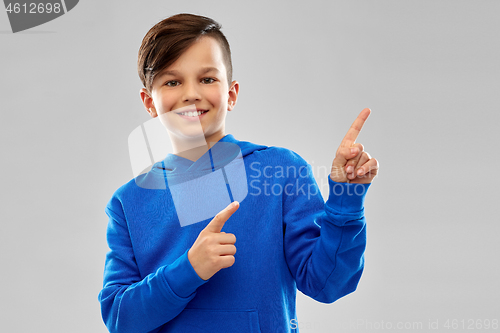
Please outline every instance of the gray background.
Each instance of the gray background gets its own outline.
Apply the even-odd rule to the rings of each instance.
[[[159,20],[182,11],[209,16],[220,22],[233,50],[234,78],[241,83],[240,96],[235,110],[228,114],[226,130],[238,139],[293,149],[311,163],[325,196],[326,172],[345,133],[362,108],[369,107],[373,111],[358,140],[380,162],[381,170],[369,191],[366,202],[368,240],[365,272],[355,293],[332,304],[321,304],[299,294],[297,302],[301,332],[356,332],[388,330],[402,324],[400,331],[436,323],[442,331],[447,319],[458,319],[459,327],[453,331],[467,331],[469,320],[500,319],[499,221],[496,213],[499,157],[497,153],[500,101],[499,1],[315,1],[289,2],[247,1],[81,1],[71,12],[53,21],[22,33],[12,35],[5,11],[0,12],[0,93],[2,161],[0,252],[2,265],[0,327],[1,332],[105,332],[97,299],[107,247],[105,237],[107,218],[103,208],[115,190],[132,178],[127,145],[128,133],[149,118],[139,99],[140,82],[136,70],[137,52],[144,34]]]

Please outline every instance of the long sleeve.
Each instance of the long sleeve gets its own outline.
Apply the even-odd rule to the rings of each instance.
[[[142,278],[135,258],[133,248],[125,218],[119,202],[116,198],[112,198],[105,211],[109,217],[107,232],[107,239],[110,250],[106,257],[104,273],[104,284],[99,296],[101,307],[102,317],[109,331],[122,333],[131,332],[137,333],[144,332],[157,332],[159,327],[177,316],[185,307],[189,301],[195,297],[197,288],[206,282],[199,277],[191,266],[187,256],[187,251],[171,264],[160,267],[157,271]]]
[[[320,302],[330,303],[352,292],[356,289],[364,267],[364,254],[366,243],[366,233],[363,203],[367,191],[370,184],[361,184],[339,183],[332,181],[328,175],[329,189],[329,198],[325,204],[311,171],[310,165],[306,164],[309,171],[306,176],[296,178],[290,195],[286,195],[284,201],[284,222],[285,230],[284,234],[285,254],[289,268],[296,281],[297,287],[303,293]]]

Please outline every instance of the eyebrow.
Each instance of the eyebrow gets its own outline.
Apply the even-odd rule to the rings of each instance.
[[[202,75],[212,71],[219,73],[220,72],[217,68],[213,67],[204,67],[199,71],[199,75]],[[179,72],[175,70],[165,70],[158,75],[158,77],[162,77],[167,75],[171,75],[174,76],[179,75]]]

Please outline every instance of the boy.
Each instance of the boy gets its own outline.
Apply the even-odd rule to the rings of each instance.
[[[109,220],[107,235],[110,251],[107,255],[104,276],[104,286],[99,295],[103,319],[110,332],[298,332],[295,306],[296,288],[319,302],[330,303],[354,291],[362,273],[366,238],[363,203],[365,194],[378,169],[378,162],[369,156],[355,140],[371,110],[366,109],[361,112],[337,150],[329,179],[330,195],[325,204],[307,163],[297,154],[284,148],[263,146],[237,140],[225,131],[225,115],[235,107],[239,90],[239,82],[233,81],[230,49],[218,23],[208,18],[189,14],[179,14],[161,21],[146,34],[139,51],[138,70],[144,86],[140,93],[145,108],[152,117],[161,117],[168,131],[175,152],[152,166],[151,170],[119,188],[108,203],[106,209]],[[235,201],[217,214],[197,223],[181,226],[178,205],[174,203],[174,186],[183,182],[189,173],[208,177],[226,168],[236,155],[219,148],[231,144],[237,147],[243,159],[246,178],[235,179],[238,184],[243,183],[248,191],[241,204]],[[219,201],[212,194],[183,204],[193,208]],[[230,196],[239,191],[228,171],[224,177]],[[164,191],[141,185],[167,183]]]

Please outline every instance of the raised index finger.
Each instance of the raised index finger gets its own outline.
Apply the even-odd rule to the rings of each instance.
[[[222,229],[225,223],[231,216],[239,207],[239,202],[235,201],[234,202],[218,213],[212,220],[205,228],[204,230],[208,230],[207,231],[219,233]]]
[[[341,147],[351,147],[355,142],[366,120],[369,116],[371,112],[372,111],[368,108],[364,108],[360,113],[356,119],[351,126],[341,143]]]

